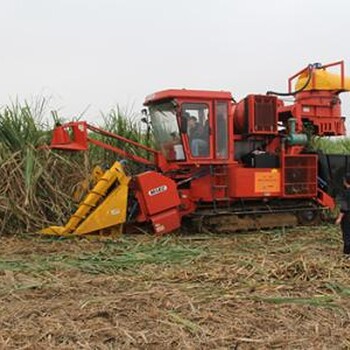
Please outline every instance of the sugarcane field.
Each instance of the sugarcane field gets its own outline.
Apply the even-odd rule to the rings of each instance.
[[[58,237],[37,234],[41,228],[65,221],[78,204],[74,195],[82,179],[89,179],[92,169],[100,158],[105,163],[113,162],[113,152],[92,148],[86,153],[68,153],[39,147],[49,143],[52,136],[51,128],[40,123],[45,104],[44,99],[33,106],[16,104],[3,109],[0,121],[1,151],[1,189],[0,212],[1,217],[0,300],[0,344],[3,349],[155,349],[159,348],[180,349],[206,349],[305,348],[305,343],[317,348],[346,348],[350,346],[349,340],[342,336],[349,330],[349,280],[350,262],[341,253],[341,236],[339,226],[334,225],[332,214],[316,225],[255,230],[239,233],[198,232],[181,229],[170,235],[155,236],[145,227],[134,232],[116,237]],[[104,129],[143,142],[144,136],[137,123],[116,108],[104,116]],[[346,153],[349,145],[346,139],[332,143],[316,139],[315,146],[331,153]],[[136,164],[126,166],[130,172],[138,172]]]
[[[247,1],[81,0],[42,1],[0,0],[0,246],[0,350],[253,350],[257,349],[322,350],[350,349],[350,52],[348,42],[350,3],[341,0]]]

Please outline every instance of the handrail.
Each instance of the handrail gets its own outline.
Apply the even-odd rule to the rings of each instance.
[[[343,60],[321,65],[316,67],[315,65],[309,65],[296,73],[290,77],[289,76],[288,83],[288,92],[291,93],[292,91],[292,83],[294,79],[298,77],[305,72],[310,71],[310,66],[311,68],[312,80],[312,87],[314,88],[316,84],[316,78],[314,73],[313,75],[313,72],[315,68],[320,69],[326,69],[330,67],[339,66],[340,66],[340,70],[341,88],[343,90],[345,86],[345,74],[344,61]]]

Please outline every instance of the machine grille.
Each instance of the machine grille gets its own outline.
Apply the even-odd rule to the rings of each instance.
[[[277,121],[276,102],[276,98],[272,96],[255,96],[254,107],[255,112],[254,125],[254,131],[256,132],[269,133],[273,133],[277,132]]]
[[[313,155],[300,155],[296,156],[285,156],[284,161],[284,195],[287,197],[295,197],[316,196],[317,192],[317,156]]]

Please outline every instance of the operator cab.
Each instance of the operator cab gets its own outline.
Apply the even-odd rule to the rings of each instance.
[[[232,110],[232,96],[230,92],[214,91],[188,90],[166,90],[155,93],[147,97],[144,105],[148,107],[157,148],[161,151],[168,161],[184,162],[209,163],[216,159],[221,161],[228,160],[230,147],[228,134],[233,131],[230,130],[232,123],[229,123]]]

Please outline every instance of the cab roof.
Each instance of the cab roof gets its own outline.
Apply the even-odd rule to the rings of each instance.
[[[159,91],[147,96],[144,103],[145,106],[149,105],[153,103],[161,100],[165,100],[177,98],[200,99],[222,99],[227,100],[227,99],[231,100],[232,96],[231,92],[223,91],[198,90],[177,89],[170,89],[166,90]]]

